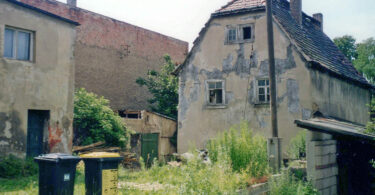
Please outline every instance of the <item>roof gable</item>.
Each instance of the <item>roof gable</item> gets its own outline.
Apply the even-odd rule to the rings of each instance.
[[[318,68],[323,69],[333,74],[346,80],[350,80],[365,86],[373,88],[361,74],[359,74],[352,64],[342,53],[328,36],[320,30],[316,28],[317,21],[313,18],[303,13],[302,27],[297,24],[290,14],[289,2],[286,0],[273,0],[273,11],[274,19],[280,24],[282,28],[294,42],[301,52],[306,55],[309,59],[307,59],[312,65],[313,68]],[[214,18],[239,14],[245,14],[265,10],[265,0],[233,0],[211,15],[211,17],[208,23]],[[207,28],[208,24],[203,28],[199,36],[194,43],[194,46],[198,44]],[[176,69],[176,72],[180,71],[191,55],[189,54],[185,63]],[[190,51],[194,51],[194,48]]]

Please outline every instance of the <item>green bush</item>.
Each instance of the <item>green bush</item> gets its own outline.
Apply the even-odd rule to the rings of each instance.
[[[270,191],[270,195],[319,195],[318,191],[314,188],[310,182],[305,182],[296,178],[292,175],[290,171],[286,170],[285,170],[280,174],[282,175],[271,177],[269,181]]]
[[[267,142],[264,137],[257,135],[253,135],[252,130],[248,127],[248,123],[242,121],[242,123],[231,128],[227,131],[219,135],[217,138],[210,141],[207,146],[211,160],[218,163],[219,159],[225,160],[226,159],[230,162],[232,167],[234,171],[246,171],[250,176],[254,177],[258,177],[265,176],[268,172]]]
[[[98,97],[96,94],[87,92],[85,89],[82,88],[75,92],[74,104],[74,145],[88,145],[97,142],[101,141],[105,141],[108,145],[124,147],[127,145],[130,135],[123,122],[121,117],[116,113],[109,107],[109,101],[103,97]]]
[[[288,153],[290,158],[295,159],[304,159],[306,156],[306,130],[303,130],[298,133],[296,137],[292,138],[289,145]]]
[[[13,155],[8,155],[10,156],[1,157],[0,160],[0,178],[12,178],[25,177],[34,175],[38,173],[38,165],[32,160],[34,159],[26,159],[26,160],[18,158]]]

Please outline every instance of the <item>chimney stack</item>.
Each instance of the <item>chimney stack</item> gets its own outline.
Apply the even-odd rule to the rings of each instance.
[[[322,32],[323,30],[323,14],[321,13],[315,13],[317,14],[313,14],[313,18],[318,21],[320,22],[320,28],[319,28]]]
[[[77,7],[77,0],[67,0],[67,4],[71,7]]]
[[[301,26],[302,24],[302,0],[290,0],[290,11],[292,16],[297,23]]]

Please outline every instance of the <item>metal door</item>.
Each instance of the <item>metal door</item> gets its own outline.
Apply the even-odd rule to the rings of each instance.
[[[142,134],[141,143],[141,155],[144,160],[146,165],[149,166],[152,164],[154,158],[158,158],[158,144],[159,134],[157,133],[153,133],[155,134]]]
[[[39,155],[43,153],[43,131],[49,119],[49,111],[35,110],[29,110],[28,112],[28,116],[27,137],[27,157],[34,157]]]

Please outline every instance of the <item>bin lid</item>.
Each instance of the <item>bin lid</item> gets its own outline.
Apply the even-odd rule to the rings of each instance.
[[[78,162],[81,158],[76,156],[68,155],[70,154],[56,153],[51,153],[49,154],[43,154],[39,156],[34,158],[37,161],[51,161],[55,162],[64,161],[76,161]]]
[[[103,152],[91,152],[93,153],[84,154],[80,155],[80,157],[85,158],[110,158],[121,157],[119,153],[115,153]]]

